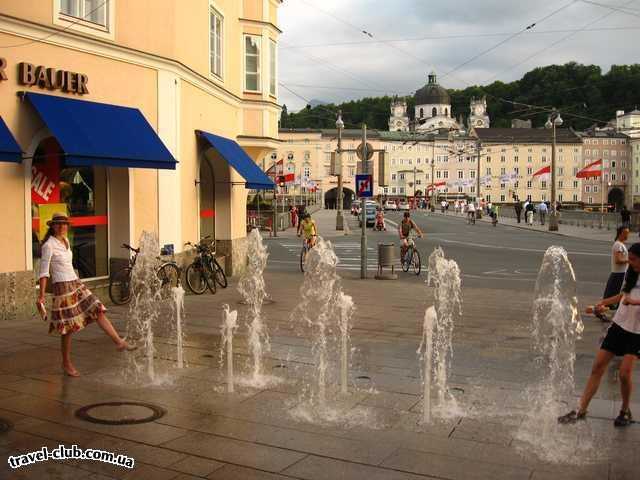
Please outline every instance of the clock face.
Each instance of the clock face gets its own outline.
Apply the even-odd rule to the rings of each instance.
[[[400,127],[401,125],[402,127],[402,122],[398,121],[396,122],[396,126]]]

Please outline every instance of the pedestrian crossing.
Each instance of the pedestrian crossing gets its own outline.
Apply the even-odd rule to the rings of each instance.
[[[331,243],[338,258],[338,269],[352,271],[360,271],[361,265],[361,246],[359,242],[348,242],[344,243]],[[282,260],[270,259],[269,264],[276,266],[299,265],[299,259],[301,248],[301,243],[283,242],[278,242],[280,246],[286,249],[291,259],[292,260]],[[377,252],[375,247],[367,246],[367,270],[377,270]]]

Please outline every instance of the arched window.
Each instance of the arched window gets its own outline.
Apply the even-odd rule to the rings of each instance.
[[[432,117],[436,117],[437,115],[437,109],[438,108],[434,107],[432,109]]]
[[[424,109],[422,108],[420,108],[420,112],[419,117],[422,118],[424,117]]]

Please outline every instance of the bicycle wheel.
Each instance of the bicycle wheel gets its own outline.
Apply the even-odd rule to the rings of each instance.
[[[125,305],[130,301],[131,297],[130,283],[131,281],[131,269],[127,267],[116,272],[110,276],[109,283],[109,296],[112,302],[117,305]]]
[[[411,265],[412,253],[412,249],[410,246],[406,251],[401,261],[402,267],[403,272],[408,272]]]
[[[303,246],[300,256],[300,269],[303,274],[305,272],[304,268],[306,260],[307,250],[306,246]]]
[[[218,262],[214,258],[215,278],[215,279],[219,285],[223,288],[227,288],[228,284],[226,276],[223,269],[222,268]]]
[[[421,269],[421,260],[420,255],[418,250],[417,249],[413,251],[413,252],[411,264],[412,264],[414,272],[416,275],[420,275]]]
[[[199,295],[203,294],[206,291],[207,287],[205,276],[202,266],[198,261],[198,263],[194,262],[188,266],[185,273],[186,279],[186,283],[188,287],[194,294]]]
[[[172,289],[179,286],[180,282],[180,273],[179,269],[176,264],[172,263],[164,263],[159,269],[157,273],[158,277],[161,282],[161,296],[164,298],[170,298],[172,294]]]
[[[206,284],[212,294],[215,294],[217,290],[215,274],[215,268],[211,257],[204,262],[205,267],[203,271],[205,278]]]

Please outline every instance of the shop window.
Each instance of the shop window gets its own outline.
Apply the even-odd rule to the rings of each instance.
[[[252,92],[261,92],[260,58],[261,42],[261,37],[252,35],[245,35],[244,49],[245,63],[245,90]]]
[[[206,157],[203,157],[200,162],[199,183],[199,199],[200,221],[200,237],[203,238],[209,236],[215,240],[215,178],[212,165]]]
[[[212,74],[222,78],[223,74],[223,16],[212,7],[210,9],[210,70]]]
[[[68,236],[73,253],[73,264],[81,279],[108,276],[108,219],[107,196],[107,175],[104,167],[75,167],[66,165],[62,156],[62,151],[54,139],[46,139],[36,150],[32,163],[31,209],[32,213],[32,248],[34,271],[39,271],[41,243],[47,231],[46,222],[57,212],[68,214],[72,223]]]
[[[108,6],[109,2],[102,0],[60,0],[60,10],[61,14],[106,27],[107,25]]]

